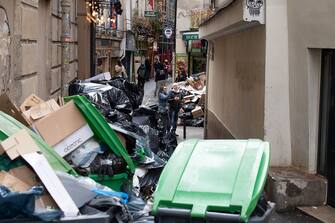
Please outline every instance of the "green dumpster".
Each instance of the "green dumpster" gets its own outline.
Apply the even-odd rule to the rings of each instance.
[[[129,155],[126,149],[122,144],[119,138],[113,129],[109,126],[107,122],[100,112],[92,105],[86,97],[77,95],[77,96],[66,97],[65,101],[73,100],[76,105],[86,120],[93,132],[95,137],[99,140],[105,143],[113,152],[116,156],[121,157],[126,161],[128,168],[130,173],[134,173],[135,169],[135,165],[132,159]],[[127,173],[120,173],[122,174],[117,174],[111,177],[110,176],[106,176],[90,175],[89,177],[98,182],[117,191],[120,191],[123,184],[129,181],[129,177]]]
[[[22,129],[26,129],[39,147],[40,151],[41,150],[48,161],[53,168],[54,169],[62,172],[66,172],[71,174],[76,175],[76,173],[72,167],[61,157],[58,155],[56,151],[49,146],[35,133],[19,122],[10,116],[0,111],[0,141],[2,141],[6,139],[10,136],[16,133]],[[1,161],[6,160],[2,158],[4,157],[0,158]],[[0,166],[4,165],[0,162]]]
[[[274,206],[275,205],[265,202],[264,213],[255,215],[255,210],[261,200],[264,186],[266,181],[269,163],[269,143],[258,140],[190,140],[179,144],[163,171],[160,177],[154,197],[153,216],[154,214],[157,222],[243,222],[266,222]]]

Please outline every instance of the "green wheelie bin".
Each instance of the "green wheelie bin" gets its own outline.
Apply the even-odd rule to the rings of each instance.
[[[271,213],[274,208],[274,204],[266,201],[263,195],[263,191],[267,176],[269,164],[269,143],[258,140],[189,140],[182,143],[178,146],[161,174],[156,191],[154,195],[154,204],[152,213],[155,217],[156,222],[162,223],[207,222],[267,222]]]

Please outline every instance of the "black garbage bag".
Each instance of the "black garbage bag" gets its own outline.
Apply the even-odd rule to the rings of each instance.
[[[147,168],[157,168],[165,166],[166,162],[158,157],[151,149],[150,146],[150,139],[141,127],[135,123],[128,122],[128,123],[124,122],[120,123],[119,122],[111,124],[110,123],[110,127],[116,131],[121,133],[127,136],[132,137],[136,140],[136,144],[133,152],[129,152],[133,159],[137,161],[138,162],[140,166],[144,166]]]
[[[128,207],[120,201],[120,199],[116,197],[111,197],[99,196],[89,202],[88,206],[92,207],[109,215],[110,216],[110,220],[109,222],[113,223],[128,222],[132,222],[132,217],[128,210]]]
[[[141,125],[148,125],[152,128],[157,128],[157,110],[152,109],[148,107],[141,107],[138,109],[134,110],[133,115],[133,121],[138,124]]]
[[[183,120],[192,120],[193,118],[193,116],[191,112],[186,112],[179,114],[179,118]]]
[[[182,109],[186,112],[190,112],[195,109],[196,105],[195,103],[186,103],[188,104],[184,104],[182,107]]]
[[[117,122],[124,123],[128,123],[132,122],[133,119],[131,115],[129,114],[124,113],[117,110],[113,110],[109,112],[107,116],[105,116],[109,122],[113,123]]]
[[[204,127],[204,117],[200,117],[198,118],[185,120],[185,122],[187,126],[196,127]]]
[[[139,178],[140,190],[140,195],[141,195],[143,199],[147,200],[151,198],[153,194],[156,189],[159,179],[160,176],[162,172],[163,168],[156,168],[154,169],[149,169],[145,176],[141,178]]]
[[[148,146],[153,152],[157,154],[160,148],[160,141],[159,134],[158,130],[154,129],[147,125],[141,125],[140,128],[144,131],[147,136],[148,141],[149,139],[149,144]]]
[[[131,195],[129,201],[127,205],[129,212],[132,217],[134,223],[154,223],[154,217],[152,216],[150,216],[150,210],[148,210],[147,205],[147,203],[141,198],[134,195]]]
[[[10,219],[18,217],[27,218],[38,218],[44,221],[49,221],[61,218],[62,212],[57,210],[53,211],[39,210],[35,210],[35,202],[36,198],[43,194],[43,187],[32,187],[29,191],[20,193],[16,192],[11,192],[8,188],[4,186],[0,186],[0,219]]]
[[[110,86],[99,84],[87,82],[78,82],[80,81],[70,84],[69,89],[69,95],[84,95],[101,111],[103,115],[110,113],[114,108],[124,113],[132,113],[132,106],[130,101],[126,94],[121,90],[117,88]]]
[[[163,151],[170,157],[174,151],[178,144],[177,142],[177,138],[174,133],[169,133],[163,137],[162,144]]]
[[[130,100],[133,109],[137,109],[142,103],[143,99],[143,93],[136,84],[130,82],[123,78],[118,77],[118,78],[113,79],[108,82],[109,85],[119,89],[123,91],[127,95]]]

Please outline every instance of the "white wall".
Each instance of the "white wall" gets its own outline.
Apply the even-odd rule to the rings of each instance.
[[[318,57],[309,49],[318,49],[335,48],[335,0],[324,0],[320,1],[310,0],[288,0],[288,8],[289,59],[290,85],[290,106],[291,128],[292,150],[292,160],[294,165],[315,173],[316,167],[317,134],[316,135],[315,128],[319,127],[315,124],[315,120],[318,120],[318,115],[313,106],[318,106],[317,101],[317,96],[313,96],[318,86],[317,81],[313,81],[314,86],[311,81],[314,75],[321,75],[316,71],[320,70],[320,64],[316,59],[312,59]]]
[[[186,53],[186,49],[182,39],[182,31],[187,31],[190,29],[191,23],[191,10],[200,9],[208,9],[210,6],[210,0],[178,0],[177,3],[177,10],[176,31],[176,53]]]
[[[239,139],[258,138],[263,139],[264,133],[264,86],[265,64],[265,27],[260,25],[256,27],[251,28],[232,34],[220,37],[212,41],[213,45],[214,61],[210,60],[209,69],[208,92],[208,110],[223,124],[222,128],[226,128],[232,136]],[[209,124],[206,128],[216,128]],[[209,133],[208,138],[214,137]],[[215,135],[215,137],[223,137],[219,136]]]
[[[289,105],[289,72],[288,35],[287,12],[287,0],[277,0],[275,1],[267,1],[266,8],[266,47],[265,90],[265,116],[264,120],[265,136],[264,138],[271,143],[271,166],[286,166],[291,165],[291,135]]]

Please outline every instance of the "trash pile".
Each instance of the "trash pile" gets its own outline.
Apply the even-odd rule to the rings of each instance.
[[[185,81],[177,83],[180,90],[183,98],[182,113],[178,114],[181,121],[179,124],[182,125],[197,127],[204,127],[204,112],[205,108],[206,88],[206,73],[200,73],[193,75]]]
[[[159,177],[164,167],[177,145],[177,140],[174,134],[169,134],[167,114],[158,112],[158,106],[146,107],[141,107],[143,94],[136,85],[121,78],[111,79],[103,75],[101,79],[97,78],[81,81],[76,81],[69,86],[69,97],[62,98],[45,101],[35,95],[29,96],[18,109],[6,95],[0,96],[0,205],[0,219],[16,219],[16,223],[28,218],[43,221],[70,219],[79,221],[89,219],[93,222],[155,222],[150,213],[152,206],[152,195],[156,188]]]

